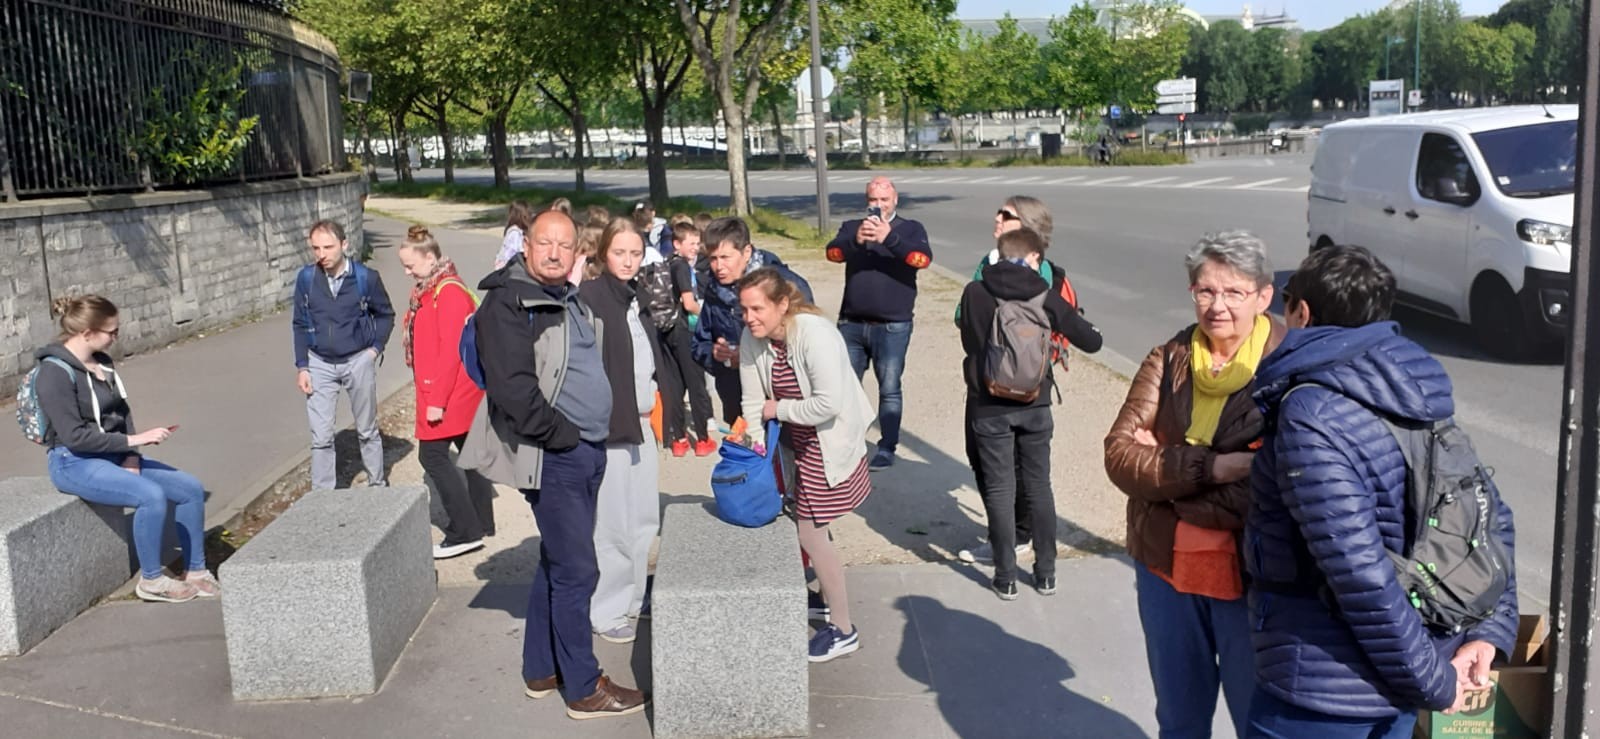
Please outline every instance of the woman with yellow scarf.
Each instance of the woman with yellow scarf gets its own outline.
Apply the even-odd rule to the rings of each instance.
[[[1239,537],[1249,505],[1249,468],[1262,434],[1263,420],[1251,397],[1254,375],[1263,357],[1278,347],[1287,329],[1266,313],[1273,297],[1273,276],[1262,241],[1245,232],[1231,232],[1206,236],[1187,253],[1186,264],[1197,322],[1150,352],[1135,377],[1126,400],[1105,441],[1105,465],[1111,481],[1128,496],[1127,548],[1136,565],[1136,588],[1150,671],[1155,690],[1160,737],[1209,737],[1220,687],[1234,726],[1243,736],[1255,680],[1247,608],[1240,579]]]

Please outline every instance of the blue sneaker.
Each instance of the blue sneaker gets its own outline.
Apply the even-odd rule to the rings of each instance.
[[[880,470],[885,469],[891,466],[895,463],[895,455],[891,452],[880,449],[876,451],[869,464],[869,470]]]
[[[810,641],[808,660],[813,663],[823,663],[859,650],[858,629],[854,630],[847,636],[834,625],[829,624],[817,631]]]

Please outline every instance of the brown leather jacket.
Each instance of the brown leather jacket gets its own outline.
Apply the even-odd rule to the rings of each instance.
[[[1175,529],[1179,519],[1207,528],[1242,531],[1250,502],[1249,480],[1219,485],[1211,480],[1212,461],[1217,454],[1247,451],[1260,438],[1264,422],[1252,399],[1253,383],[1227,399],[1211,447],[1193,447],[1184,442],[1194,404],[1190,382],[1190,340],[1196,326],[1189,326],[1164,345],[1154,348],[1141,365],[1117,418],[1105,439],[1105,466],[1110,480],[1129,497],[1127,508],[1127,550],[1134,559],[1162,573],[1171,574]],[[1265,352],[1274,351],[1286,335],[1286,326],[1271,316],[1272,328]],[[1158,441],[1158,447],[1139,445],[1134,439],[1135,429],[1150,429]]]

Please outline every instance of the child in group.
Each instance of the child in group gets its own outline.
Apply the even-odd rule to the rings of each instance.
[[[690,220],[675,224],[672,231],[673,249],[665,262],[670,273],[673,296],[681,309],[679,318],[669,327],[659,329],[659,339],[665,357],[668,382],[663,383],[663,415],[665,438],[670,440],[672,455],[683,458],[692,448],[696,456],[708,456],[716,451],[716,444],[710,437],[711,403],[705,381],[705,370],[692,358],[691,335],[698,323],[700,305],[696,295],[697,280],[693,266],[701,247],[701,234]],[[685,409],[685,395],[689,405]]]
[[[1017,598],[1015,540],[1017,496],[1021,496],[1032,525],[1034,554],[1034,587],[1043,596],[1055,593],[1056,515],[1050,476],[1050,446],[1053,429],[1049,333],[1063,333],[1075,347],[1090,354],[1099,350],[1103,341],[1098,331],[1060,293],[1059,287],[1039,276],[1046,243],[1038,233],[1025,228],[1001,233],[997,239],[998,261],[984,267],[978,280],[968,283],[962,296],[957,321],[965,354],[963,369],[967,385],[968,444],[986,512],[995,570],[991,586],[1003,601]],[[1016,377],[997,377],[990,355],[996,344],[1016,349],[1015,367],[1042,368],[1034,387],[1017,387]],[[1004,308],[1008,315],[999,325],[1010,327],[1006,336],[995,337],[996,315]],[[1059,268],[1054,269],[1057,281],[1063,279]]]

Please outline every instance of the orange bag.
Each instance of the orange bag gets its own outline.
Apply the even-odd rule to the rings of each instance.
[[[650,424],[656,440],[659,444],[663,439],[663,406],[660,392],[655,393],[655,403],[650,413]]]
[[[1173,556],[1173,573],[1169,581],[1178,592],[1210,597],[1222,600],[1236,600],[1244,595],[1236,535],[1231,531],[1205,528],[1179,521],[1176,528]]]

